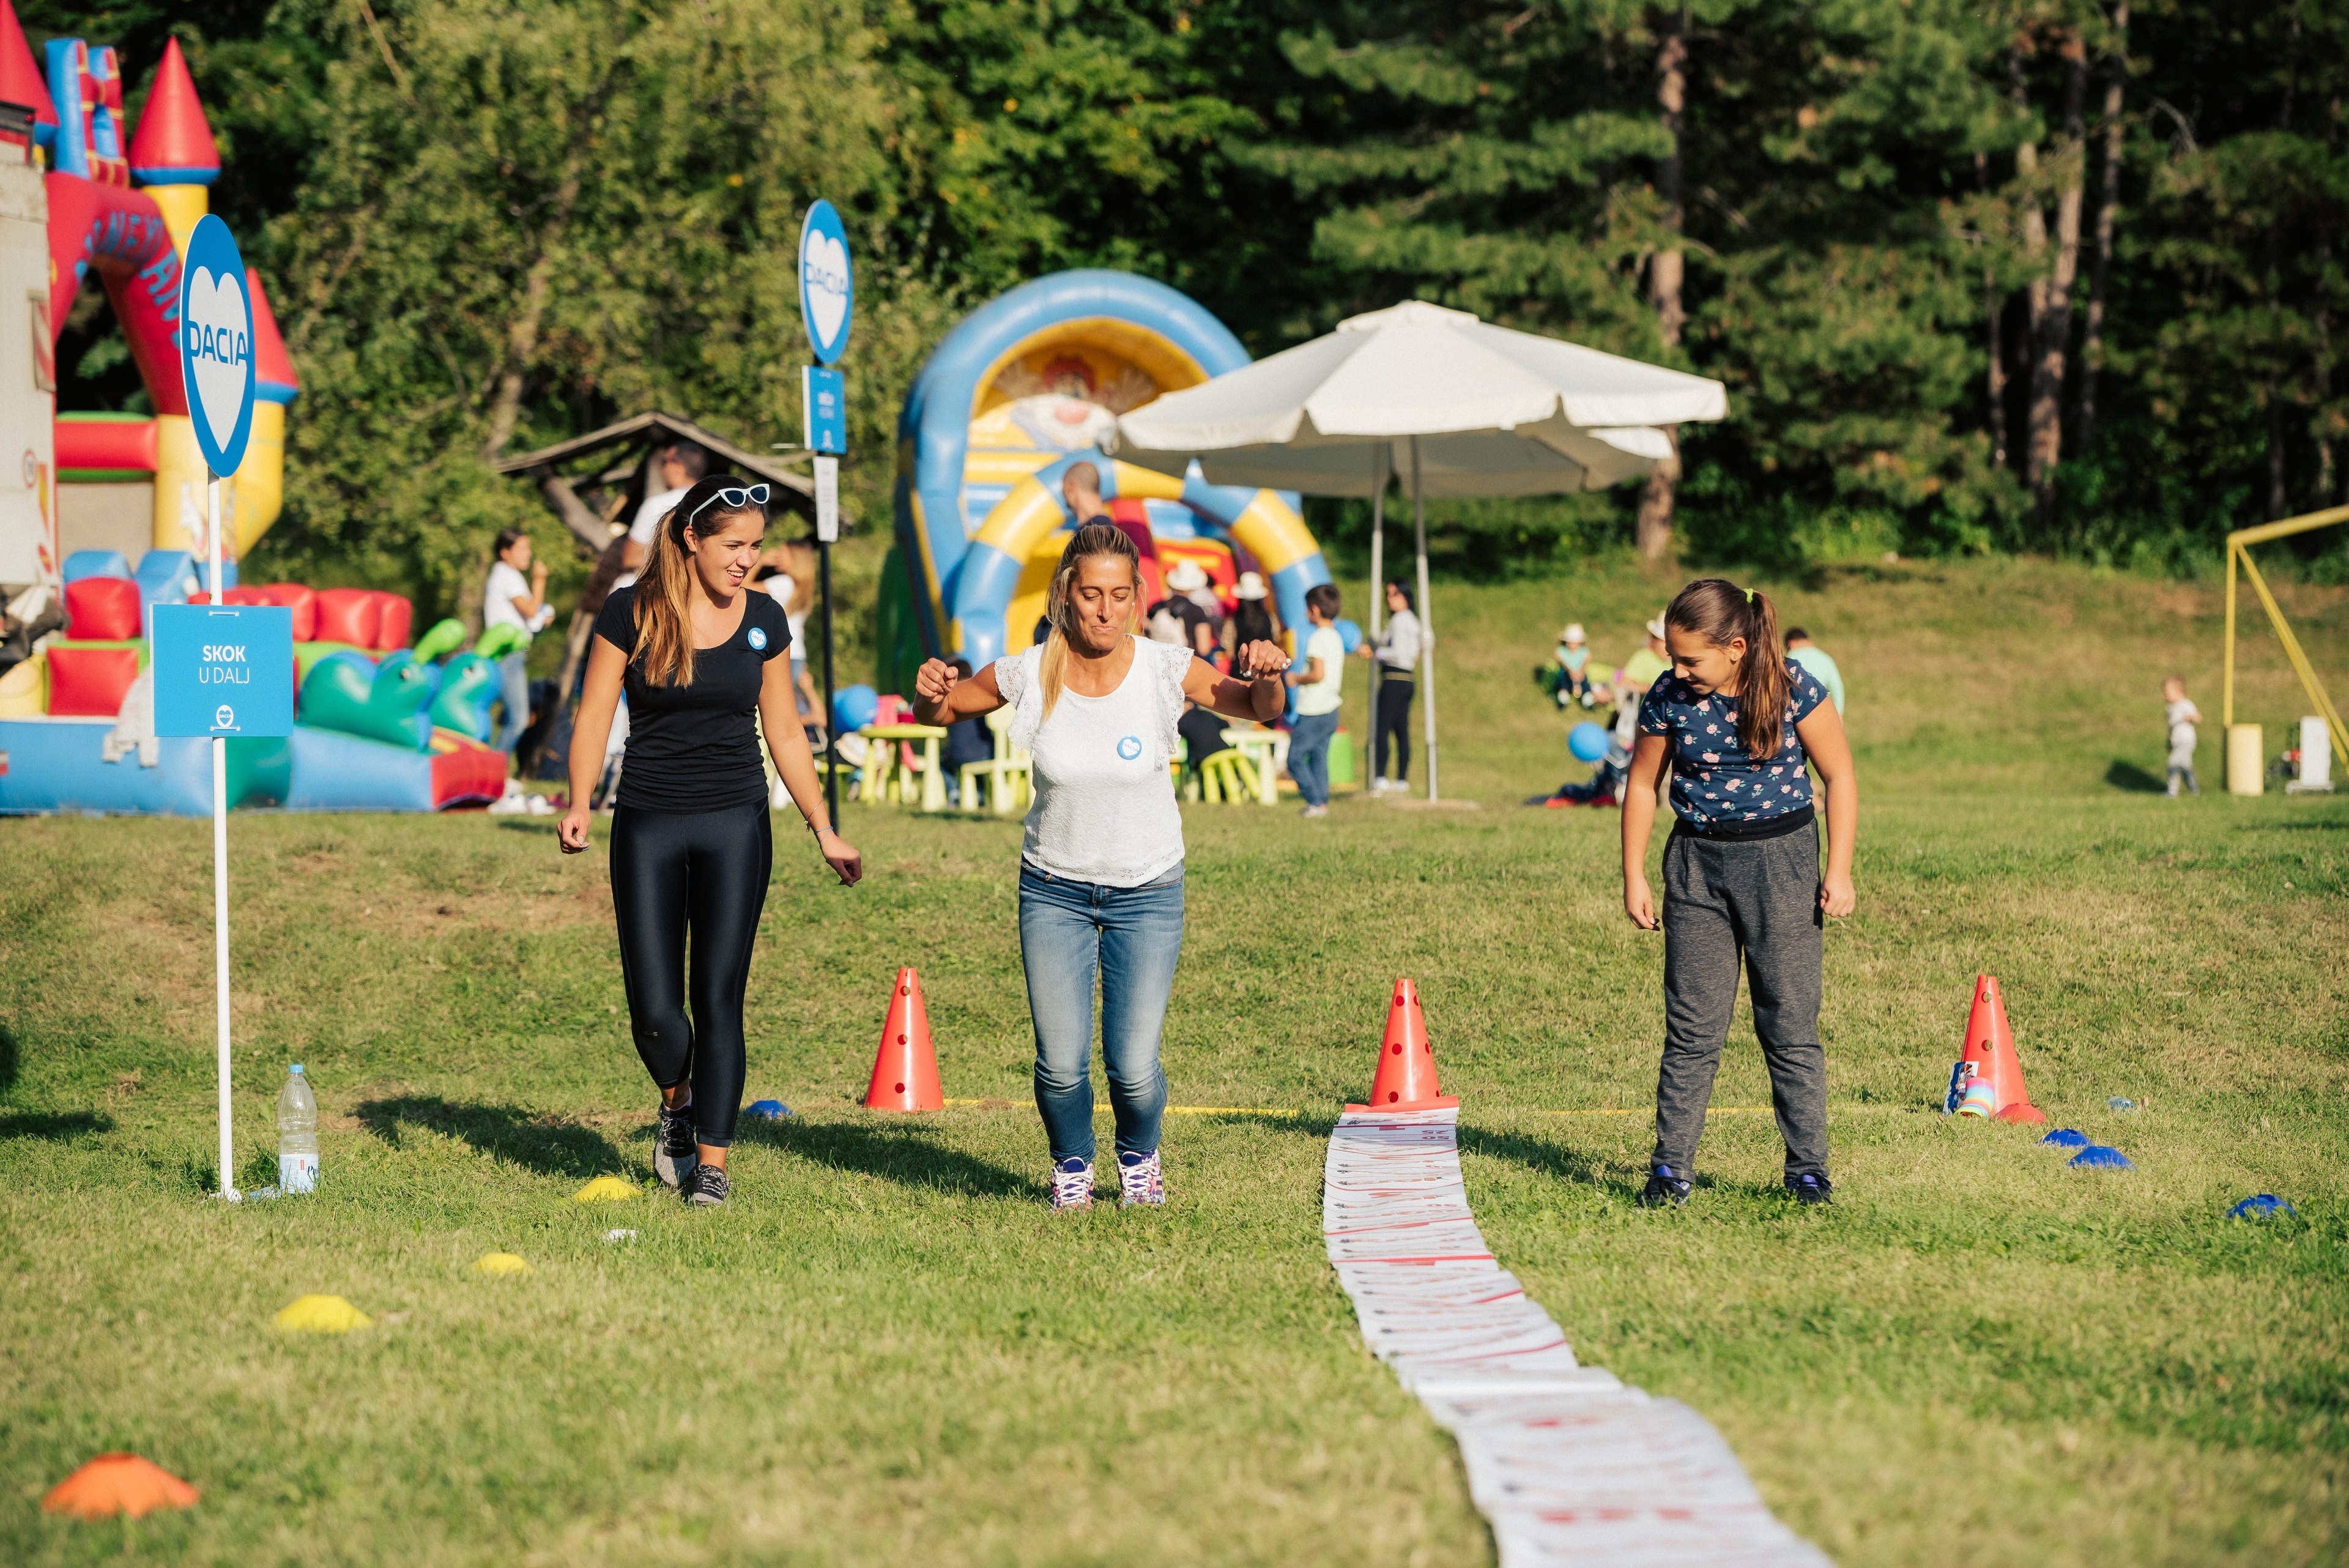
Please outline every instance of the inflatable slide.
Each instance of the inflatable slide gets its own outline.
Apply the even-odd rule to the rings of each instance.
[[[1073,524],[1060,493],[1069,466],[1089,461],[1099,470],[1112,517],[1143,543],[1146,597],[1163,597],[1163,573],[1179,559],[1196,560],[1230,607],[1239,573],[1255,570],[1267,579],[1284,627],[1304,625],[1303,594],[1330,576],[1292,493],[1207,485],[1195,464],[1182,480],[1112,459],[1100,446],[1119,414],[1250,362],[1233,333],[1195,302],[1169,286],[1130,274],[1091,269],[1047,275],[1006,293],[965,319],[943,341],[915,379],[902,412],[895,512],[895,545],[883,579],[880,687],[905,691],[922,656],[964,657],[975,667],[1030,645],[1053,568]]]

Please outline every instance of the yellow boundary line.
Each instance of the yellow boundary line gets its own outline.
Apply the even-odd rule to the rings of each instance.
[[[1298,1118],[1309,1115],[1305,1111],[1290,1108],[1168,1106],[1163,1108],[1163,1114],[1186,1116],[1251,1116],[1281,1118]],[[997,1108],[1021,1108],[1023,1102],[1013,1101],[949,1098],[945,1103],[947,1107],[979,1107],[992,1105]]]

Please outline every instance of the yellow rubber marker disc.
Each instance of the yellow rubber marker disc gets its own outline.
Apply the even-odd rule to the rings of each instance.
[[[532,1265],[520,1256],[507,1252],[494,1252],[479,1258],[473,1266],[477,1272],[493,1275],[524,1275],[535,1272]]]
[[[637,1195],[636,1187],[626,1179],[616,1176],[606,1175],[591,1180],[574,1194],[575,1200],[583,1202],[605,1202],[628,1200]]]
[[[331,1334],[343,1334],[370,1326],[372,1320],[341,1296],[327,1294],[306,1294],[275,1314],[273,1320],[277,1327],[290,1331]]]

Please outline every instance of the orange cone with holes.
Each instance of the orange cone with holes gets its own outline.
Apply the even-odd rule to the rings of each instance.
[[[1991,1091],[1991,1113],[1996,1119],[2022,1123],[2044,1123],[2048,1118],[2030,1102],[2013,1033],[2004,1011],[1997,978],[1984,974],[1977,976],[1975,994],[1966,1030],[1954,1090],[1961,1097],[1968,1085],[1986,1082]]]
[[[878,1052],[864,1106],[870,1109],[905,1112],[933,1111],[945,1108],[945,1101],[921,990],[916,970],[908,966],[898,971],[886,1012]]]
[[[1395,981],[1369,1105],[1348,1105],[1347,1111],[1416,1111],[1457,1106],[1458,1098],[1441,1096],[1432,1048],[1413,981],[1406,978]]]

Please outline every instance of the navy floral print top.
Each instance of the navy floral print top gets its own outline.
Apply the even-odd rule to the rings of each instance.
[[[1700,694],[1687,680],[1671,670],[1657,679],[1642,701],[1637,725],[1642,733],[1668,737],[1672,767],[1671,803],[1677,817],[1696,828],[1759,821],[1799,812],[1814,804],[1814,792],[1795,724],[1829,699],[1824,686],[1801,666],[1787,660],[1790,692],[1778,753],[1764,762],[1754,759],[1742,748],[1737,732],[1738,698]]]

